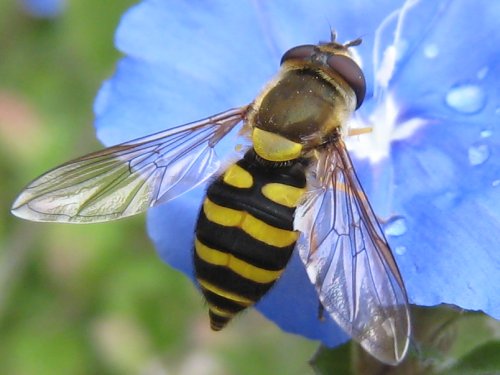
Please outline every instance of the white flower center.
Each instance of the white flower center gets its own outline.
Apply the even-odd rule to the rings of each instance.
[[[392,141],[405,139],[410,137],[421,127],[427,123],[423,118],[412,118],[403,122],[398,122],[398,117],[399,109],[392,95],[387,92],[375,107],[372,113],[366,118],[356,114],[347,125],[351,128],[366,127],[371,127],[373,132],[355,137],[347,138],[347,144],[350,151],[356,158],[368,158],[372,164],[379,162],[388,157],[390,153]]]

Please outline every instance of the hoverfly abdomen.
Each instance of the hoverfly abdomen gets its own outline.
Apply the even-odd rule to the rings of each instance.
[[[214,330],[220,330],[235,314],[257,302],[274,284],[286,266],[294,249],[298,234],[293,228],[295,210],[306,188],[305,167],[300,159],[290,163],[275,163],[261,162],[252,149],[239,161],[231,166],[215,181],[209,187],[197,223],[194,261],[197,279],[209,306],[211,326]]]

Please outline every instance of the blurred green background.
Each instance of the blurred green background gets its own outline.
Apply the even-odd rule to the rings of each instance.
[[[12,202],[25,184],[44,171],[69,159],[101,148],[94,136],[92,107],[94,97],[102,82],[113,73],[114,65],[120,57],[113,44],[114,31],[122,14],[134,1],[71,0],[63,14],[52,20],[35,19],[26,14],[16,0],[2,0],[0,4],[0,173],[1,177],[0,262],[0,374],[123,374],[132,373],[155,374],[301,374],[312,373],[307,364],[317,344],[282,332],[254,311],[244,314],[222,333],[211,333],[204,301],[186,278],[160,261],[146,235],[144,215],[112,223],[81,226],[25,222],[12,216],[9,211]]]
[[[146,234],[144,215],[112,223],[89,225],[74,225],[31,223],[13,217],[9,211],[11,203],[27,182],[46,170],[74,157],[101,148],[94,135],[92,106],[95,95],[104,79],[110,76],[120,55],[114,48],[113,35],[122,13],[135,2],[131,0],[70,0],[66,9],[59,17],[49,20],[36,19],[25,13],[17,0],[1,0],[0,5],[0,225],[0,374],[192,374],[196,375],[253,374],[309,374],[313,372],[308,363],[318,344],[296,336],[285,334],[254,311],[246,312],[221,333],[211,333],[204,302],[189,280],[160,261]],[[479,313],[465,313],[455,309],[418,309],[413,310],[414,340],[409,358],[398,368],[384,368],[354,346],[346,345],[332,352],[322,351],[316,356],[316,367],[321,373],[350,374],[500,374],[500,323]]]

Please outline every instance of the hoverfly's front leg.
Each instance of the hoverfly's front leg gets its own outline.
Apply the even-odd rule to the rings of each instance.
[[[369,133],[373,131],[373,128],[371,127],[363,127],[361,128],[350,128],[348,131],[348,136],[355,136]]]

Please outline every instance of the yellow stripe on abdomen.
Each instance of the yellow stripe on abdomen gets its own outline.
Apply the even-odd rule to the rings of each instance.
[[[201,287],[215,294],[237,303],[243,306],[251,306],[254,302],[254,301],[245,297],[229,291],[223,289],[211,283],[200,278],[197,279]]]
[[[289,246],[293,244],[297,241],[300,232],[286,230],[274,227],[248,214],[247,213],[241,227],[241,229],[254,238],[269,245],[281,248]]]
[[[260,220],[245,212],[221,206],[206,198],[203,205],[204,212],[208,220],[219,225],[226,226],[238,227],[252,237],[271,246],[280,247],[284,247],[292,245],[297,241],[299,233],[295,231],[291,231],[274,227]]]
[[[195,239],[195,247],[197,255],[204,261],[213,265],[220,266],[224,266],[230,269],[237,274],[244,278],[257,283],[269,283],[275,281],[280,276],[283,271],[282,270],[274,271],[263,269],[250,264],[229,254],[209,247],[200,242],[198,239]]]
[[[209,308],[212,312],[220,317],[229,319],[233,317],[236,314],[233,312],[227,311],[221,308],[210,303],[208,303]]]
[[[223,181],[227,184],[234,187],[241,188],[249,188],[253,186],[253,178],[251,174],[237,164],[233,164],[224,172],[223,177]]]
[[[206,198],[203,204],[203,210],[207,218],[212,222],[216,223],[220,225],[225,226],[239,227],[244,219],[245,212],[221,206],[211,201],[210,199]]]
[[[283,205],[287,207],[294,208],[298,205],[305,191],[305,188],[298,188],[293,186],[287,185],[280,183],[269,183],[264,185],[261,190],[263,195],[268,199],[276,203]]]

